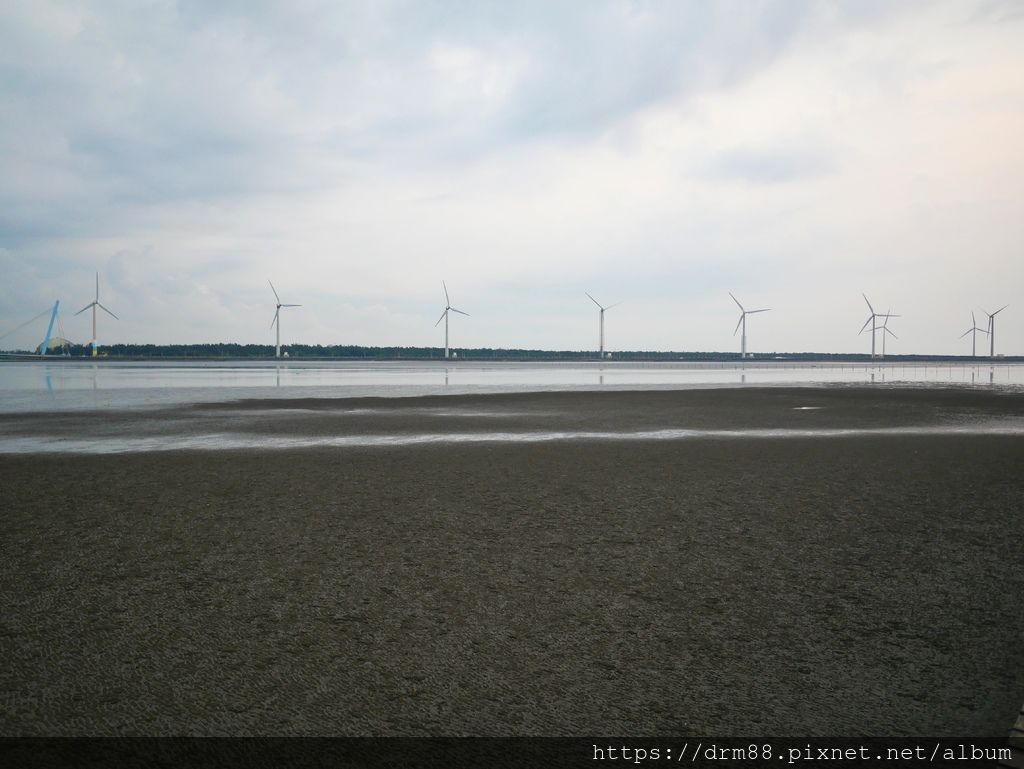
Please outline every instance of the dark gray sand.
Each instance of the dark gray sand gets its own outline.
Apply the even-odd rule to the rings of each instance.
[[[775,735],[1006,735],[1024,698],[1024,510],[1024,435],[855,434],[841,437],[450,444],[365,448],[0,456],[3,502],[0,574],[0,733],[4,735]],[[233,430],[284,434],[480,430],[915,426],[1021,418],[1024,395],[960,390],[786,389],[765,390],[550,394],[338,402],[267,402],[153,413],[39,418],[39,432],[174,430],[173,425],[231,421]],[[25,417],[0,419],[5,434],[27,433]]]

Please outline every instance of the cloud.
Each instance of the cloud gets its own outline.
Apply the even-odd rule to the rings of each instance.
[[[1015,0],[988,0],[977,5],[973,15],[973,20],[982,23],[1018,23],[1024,20],[1024,7]]]
[[[925,295],[903,323],[921,322],[900,341],[949,349],[938,320],[958,292],[984,298],[1019,282],[1021,135],[1024,71],[1011,6],[994,3],[832,4],[793,1],[696,3],[386,2],[64,2],[16,0],[0,5],[0,257],[9,279],[0,290],[0,332],[34,315],[57,295],[80,307],[98,270],[125,320],[115,330],[126,341],[268,340],[269,277],[307,306],[286,327],[311,342],[430,343],[442,278],[454,286],[475,317],[458,328],[461,341],[488,346],[568,346],[585,343],[592,325],[582,290],[626,300],[611,332],[619,347],[663,348],[696,343],[678,330],[701,327],[704,347],[726,349],[732,344],[729,291],[780,309],[757,332],[776,335],[778,348],[850,349],[843,320],[806,322],[867,289],[898,298]]]
[[[711,159],[703,170],[706,177],[741,181],[760,184],[774,184],[821,178],[837,171],[836,163],[830,154],[806,149],[768,149],[738,148],[721,152]]]

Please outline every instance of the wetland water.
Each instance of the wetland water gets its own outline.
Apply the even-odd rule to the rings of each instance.
[[[722,362],[574,362],[370,361],[237,361],[165,362],[53,360],[55,361],[0,361],[0,412],[54,411],[138,408],[204,402],[223,402],[254,398],[329,398],[544,391],[549,390],[634,390],[776,385],[859,384],[989,386],[1014,389],[1024,388],[1024,363],[937,363],[901,362],[813,363],[792,361]]]

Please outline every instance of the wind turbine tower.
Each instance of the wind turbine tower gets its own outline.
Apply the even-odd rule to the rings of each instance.
[[[891,314],[891,307],[885,316],[885,320],[882,325],[880,330],[882,331],[882,358],[884,358],[886,354],[886,334],[890,335],[898,339],[898,337],[890,330],[886,327],[891,317],[899,317]]]
[[[280,358],[281,354],[280,327],[280,311],[282,308],[299,307],[303,305],[299,304],[286,304],[282,303],[271,281],[268,279],[271,288],[276,300],[276,307],[275,314],[270,327],[274,328],[276,324],[276,338],[275,357]]]
[[[741,344],[741,358],[748,358],[747,350],[746,327],[746,315],[770,311],[770,308],[766,308],[748,311],[746,311],[731,292],[728,293],[741,311],[741,315],[738,321],[734,334],[742,327]]]
[[[968,334],[972,334],[972,357],[976,357],[976,333],[980,332],[988,335],[988,330],[978,328],[976,325],[976,319],[974,311],[971,312],[972,318],[972,327],[970,328],[961,335],[961,339]]]
[[[449,338],[449,314],[453,312],[469,316],[469,314],[455,308],[451,306],[450,301],[445,282],[442,282],[446,300],[446,306],[441,316],[435,324],[435,329],[442,319],[445,323],[445,359],[449,359],[450,355]]]
[[[599,309],[599,357],[604,360],[605,356],[604,343],[604,317],[605,311],[614,307],[621,303],[621,302],[608,306],[603,306],[587,292],[584,292]]]
[[[988,332],[990,339],[990,358],[995,359],[994,344],[994,324],[995,316],[997,315],[1009,306],[1005,305],[991,314],[984,310],[982,310],[988,317]]]
[[[87,305],[74,315],[80,314],[86,310],[92,308],[92,327],[91,356],[96,357],[98,353],[97,332],[97,315],[96,311],[97,307],[103,310],[116,319],[120,319],[116,315],[99,302],[99,280],[97,271],[96,276],[96,293],[94,301]]]

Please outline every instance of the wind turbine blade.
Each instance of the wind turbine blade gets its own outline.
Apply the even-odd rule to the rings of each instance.
[[[278,305],[280,305],[280,299],[271,281],[268,278],[268,282],[275,296],[276,302],[277,300]]]
[[[988,313],[984,308],[978,308],[987,316],[991,318],[992,314]]]
[[[469,316],[469,314],[467,313],[452,307],[453,308],[448,308],[451,310],[450,311],[465,315],[465,316]]]
[[[737,305],[740,308],[741,312],[745,312],[744,308],[743,307],[733,295],[729,292],[730,296]]]
[[[741,313],[741,315],[734,330],[734,337],[735,335],[739,329],[741,324],[742,324],[744,316],[745,313]]]
[[[1009,306],[1005,305],[993,313],[992,314],[993,317],[1004,310]]]
[[[608,306],[608,307],[603,308],[604,310],[608,310],[614,307],[621,305],[623,302],[620,301]]]
[[[275,312],[275,314],[271,324],[270,325],[271,330],[278,321],[279,311],[280,308],[278,307]]]
[[[282,304],[279,306],[284,307],[300,307],[303,305],[299,304]]]
[[[748,315],[749,314],[758,313],[769,311],[771,311],[771,308],[766,308],[762,309],[758,309],[750,311],[746,311]]]
[[[584,293],[590,298],[593,303],[603,310],[605,309],[602,305],[587,292]]]
[[[98,271],[96,274],[96,300],[98,304],[99,294],[99,286]]]
[[[120,319],[116,315],[103,305],[101,303],[97,302],[97,306],[99,307],[116,319]]]
[[[869,309],[874,316],[875,312],[872,306],[866,296],[866,294],[862,293],[862,295],[869,308]]]
[[[862,327],[859,333],[863,333],[863,331],[867,329],[868,325],[872,323],[874,319],[874,314],[871,315],[866,321],[864,325]]]
[[[435,328],[444,319],[448,312],[448,311],[447,307],[442,313],[440,317],[436,323],[435,324]]]
[[[74,314],[76,315],[80,314],[91,308],[97,302],[93,302],[88,304],[80,310]]]
[[[959,338],[961,339],[974,331],[979,330],[975,328],[971,328],[964,332]]]
[[[974,311],[971,311],[972,319],[972,327],[976,327],[976,320]]]
[[[447,291],[446,285],[444,281],[442,281],[442,283],[446,299],[446,306],[450,306],[450,300],[449,295]]]
[[[885,327],[883,327],[883,331],[894,337],[895,338],[899,338],[892,331]]]

